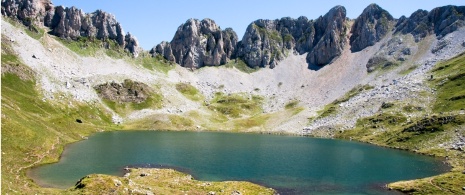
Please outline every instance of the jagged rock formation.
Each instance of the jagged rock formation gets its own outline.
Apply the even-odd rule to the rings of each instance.
[[[2,15],[7,16],[14,17],[21,21],[28,26],[34,22],[44,22],[44,16],[49,16],[54,11],[54,7],[50,0],[3,0],[1,3],[1,11]]]
[[[153,54],[160,54],[169,60],[173,60],[177,63],[184,67],[193,68],[199,68],[205,66],[216,66],[224,64],[232,57],[235,52],[237,41],[238,39],[236,33],[231,29],[221,30],[219,26],[211,19],[205,19],[201,21],[194,19],[190,19],[179,27],[171,43],[163,42],[155,47],[151,52]]]
[[[395,33],[409,34],[408,33],[412,34],[417,42],[428,35],[433,33],[440,38],[452,32],[465,25],[465,6],[444,6],[433,9],[429,12],[424,10],[418,10],[412,14],[409,18],[403,16],[397,21]]]
[[[322,17],[318,18],[315,23],[315,29],[314,46],[307,56],[308,63],[318,65],[324,65],[328,64],[342,53],[343,48],[346,42],[346,37],[347,29],[345,24],[346,20],[346,9],[341,6],[336,6],[330,10],[327,14]]]
[[[103,99],[109,100],[115,102],[122,103],[131,102],[140,103],[145,101],[149,97],[152,90],[148,85],[139,82],[126,79],[123,83],[119,84],[114,82],[101,84],[94,87],[94,88],[98,93],[99,96]]]
[[[169,42],[163,41],[155,47],[151,49],[150,53],[151,53],[153,57],[154,57],[159,54],[163,56],[166,59],[170,61],[175,61],[175,58],[172,51],[171,45]]]
[[[2,2],[2,15],[18,19],[26,25],[29,26],[33,24],[46,26],[52,29],[50,33],[59,37],[63,38],[76,40],[80,37],[85,37],[96,38],[100,40],[113,40],[137,57],[140,50],[137,40],[135,37],[129,34],[125,35],[121,25],[113,15],[99,10],[89,14],[84,13],[83,11],[74,7],[69,8],[61,6],[54,7],[52,3],[48,0],[6,0]]]
[[[160,55],[185,67],[198,68],[203,66],[220,65],[224,64],[230,59],[238,57],[243,59],[251,67],[267,67],[274,68],[278,62],[284,59],[289,53],[294,51],[303,54],[308,52],[308,58],[309,63],[319,65],[325,65],[329,63],[340,54],[346,41],[345,37],[347,29],[345,24],[346,20],[346,11],[344,7],[340,6],[336,6],[325,15],[315,21],[309,20],[305,17],[301,17],[294,19],[288,17],[277,20],[259,20],[255,21],[249,25],[241,41],[237,42],[238,39],[236,33],[231,29],[227,29],[223,31],[211,20],[207,19],[200,21],[195,19],[191,19],[179,27],[172,41],[170,42],[163,42],[159,44],[151,50],[152,55]]]
[[[309,20],[305,17],[301,17],[294,19],[288,17],[277,20],[258,20],[249,25],[243,38],[239,45],[239,51],[237,55],[242,58],[251,67],[264,67],[269,65],[271,69],[276,66],[278,62],[282,60],[286,57],[288,52],[295,51],[301,54],[308,52],[307,60],[310,64],[325,65],[329,63],[341,53],[345,40],[346,29],[345,24],[346,9],[341,6],[337,6],[332,9],[324,16],[322,16],[315,21]]]
[[[360,16],[356,19],[353,25],[351,30],[352,36],[350,37],[351,51],[356,52],[362,50],[367,47],[373,45],[384,37],[388,33],[394,19],[387,11],[375,4],[371,4],[366,8],[364,10]]]

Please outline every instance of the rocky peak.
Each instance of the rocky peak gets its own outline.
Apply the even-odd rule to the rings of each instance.
[[[2,15],[18,19],[28,26],[34,23],[35,25],[46,26],[50,28],[50,33],[62,38],[76,40],[80,37],[92,37],[101,40],[114,40],[121,46],[129,51],[135,56],[137,56],[140,50],[136,38],[129,34],[125,35],[121,24],[116,20],[115,16],[106,12],[99,10],[89,14],[84,13],[83,11],[75,7],[66,7],[60,6],[54,7],[50,0],[6,0],[2,2]]]
[[[193,68],[199,68],[205,66],[218,66],[226,63],[234,54],[237,43],[237,34],[231,29],[227,29],[223,31],[221,29],[212,19],[205,19],[201,21],[197,19],[188,19],[185,23],[178,27],[174,37],[170,43],[163,42],[152,49],[152,54],[160,54],[169,60],[173,60],[177,63],[184,67]]]
[[[380,7],[376,4],[372,4],[365,8],[360,16],[356,19],[352,27],[351,31],[352,35],[350,38],[351,49],[353,53],[354,52],[362,50],[367,47],[373,45],[380,40],[386,35],[393,24],[394,18],[385,10]]]
[[[2,0],[1,5],[1,11],[2,15],[6,16],[13,17],[21,21],[27,26],[31,25],[33,23],[40,24],[43,22],[44,18],[49,12],[53,12],[54,7],[50,0]]]
[[[256,20],[248,26],[246,32],[243,37],[241,43],[239,47],[238,56],[244,59],[245,62],[251,67],[264,67],[269,65],[272,69],[276,65],[278,61],[284,59],[283,50],[283,43],[282,39],[281,34],[276,28],[278,22],[280,21],[274,20]]]
[[[451,5],[447,6],[439,7],[434,9],[429,12],[424,10],[418,10],[410,15],[407,19],[404,15],[397,21],[395,33],[399,33],[406,34],[410,33],[415,37],[415,41],[419,41],[428,35],[433,34],[440,38],[456,30],[461,27],[465,26],[465,6],[452,6]]]
[[[247,29],[242,40],[238,46],[238,57],[243,58],[246,63],[251,67],[264,67],[268,66],[271,68],[275,67],[279,61],[283,60],[289,53],[294,51],[303,54],[308,52],[307,57],[308,62],[312,64],[325,65],[331,62],[335,57],[339,56],[346,41],[345,39],[346,29],[345,25],[346,17],[346,11],[344,7],[340,6],[336,6],[325,15],[314,21],[302,16],[297,19],[286,17],[275,20],[257,20],[250,24]]]
[[[314,46],[308,54],[307,56],[307,60],[309,64],[320,65],[324,65],[328,64],[341,54],[344,46],[346,42],[346,36],[347,30],[346,25],[346,9],[342,6],[337,6],[332,8],[328,13],[321,17],[321,16],[315,21],[314,30],[315,28]]]
[[[138,57],[139,53],[141,50],[139,46],[139,44],[135,36],[134,36],[128,32],[126,35],[124,40],[125,44],[125,50],[126,50],[131,53],[132,53],[134,57]]]

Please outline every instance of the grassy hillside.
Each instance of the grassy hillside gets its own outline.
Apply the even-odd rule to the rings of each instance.
[[[452,149],[453,144],[460,141],[460,136],[465,135],[465,60],[465,52],[456,57],[447,61],[439,63],[435,66],[431,72],[432,78],[428,81],[431,87],[436,90],[436,94],[431,95],[435,99],[432,105],[427,105],[431,108],[425,108],[414,106],[415,100],[408,102],[395,101],[384,104],[376,115],[369,117],[358,119],[355,129],[338,132],[337,137],[345,139],[353,139],[389,147],[398,148],[441,157],[447,157],[447,162],[452,165],[452,170],[448,173],[434,177],[411,181],[397,182],[389,185],[390,188],[402,191],[411,194],[458,194],[463,193],[462,186],[463,188],[465,175],[461,172],[465,170],[465,152],[460,150]],[[432,110],[432,113],[425,112],[425,110]]]
[[[27,178],[26,173],[27,169],[40,164],[53,162],[57,160],[65,144],[80,140],[85,136],[97,131],[106,130],[117,128],[111,124],[111,116],[101,107],[97,105],[67,101],[47,100],[43,99],[41,94],[36,91],[37,85],[34,77],[35,73],[26,66],[19,60],[8,46],[2,42],[2,58],[1,95],[2,122],[1,127],[2,141],[2,193],[17,193],[32,194],[38,190],[44,193],[56,193],[56,190],[42,189],[37,186]],[[78,119],[83,123],[78,123]]]

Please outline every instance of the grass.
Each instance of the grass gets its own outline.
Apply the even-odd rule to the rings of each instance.
[[[314,118],[309,119],[310,122],[314,120],[314,119],[327,117],[336,114],[339,107],[339,104],[347,101],[354,97],[363,91],[373,89],[373,86],[367,85],[358,85],[352,89],[343,96],[342,97],[335,100],[331,103],[326,105],[323,109],[317,112],[318,116]]]
[[[24,25],[16,19],[14,19],[7,17],[3,17],[2,20],[4,20],[11,24],[12,25],[23,30],[27,33],[26,34],[35,39],[38,40],[44,36],[45,30],[42,28],[36,26],[33,22],[31,18],[26,19],[30,24],[31,25],[27,26]],[[3,41],[2,44],[4,43]]]
[[[146,69],[161,72],[167,74],[170,70],[174,69],[175,65],[174,63],[169,61],[165,59],[160,55],[155,56],[157,57],[153,57],[147,52],[140,52],[139,57],[130,59],[129,61],[135,64],[140,65]]]
[[[410,194],[459,194],[463,193],[462,187],[464,187],[465,174],[461,173],[465,170],[465,152],[456,150],[449,149],[449,146],[443,147],[441,145],[449,143],[457,139],[456,134],[464,135],[465,115],[458,112],[465,108],[465,99],[461,97],[465,90],[465,86],[461,85],[465,82],[464,76],[465,70],[465,55],[463,53],[451,59],[437,64],[431,72],[433,79],[428,81],[432,87],[437,88],[436,99],[433,104],[426,108],[422,107],[395,103],[389,110],[391,111],[396,110],[401,112],[386,112],[370,117],[362,118],[358,120],[355,129],[337,132],[336,137],[346,139],[352,139],[383,146],[403,149],[420,153],[442,157],[447,157],[447,162],[452,166],[452,170],[447,173],[427,178],[415,180],[395,182],[388,185],[389,188]],[[402,113],[410,113],[414,112],[421,113],[414,117],[408,117]],[[424,113],[432,107],[432,114],[420,116]]]
[[[170,122],[175,128],[182,129],[192,128],[194,126],[194,122],[190,119],[182,116],[176,115],[169,115],[169,118]]]
[[[208,107],[209,109],[227,116],[231,117],[236,118],[240,117],[244,115],[253,115],[262,112],[262,105],[263,99],[261,96],[251,95],[240,93],[231,94],[227,95],[220,92],[219,91],[211,101]]]
[[[291,101],[285,105],[285,109],[292,109],[296,107],[298,107],[296,106],[300,103],[299,102],[298,100],[293,100]]]
[[[81,37],[77,40],[72,40],[64,39],[57,37],[55,37],[56,39],[69,49],[79,55],[84,56],[96,56],[97,52],[102,50],[104,46],[102,45],[105,43],[99,40],[90,39],[86,37]]]
[[[73,194],[106,194],[109,192],[123,192],[126,187],[128,192],[133,191],[138,191],[138,194],[148,194],[148,192],[152,192],[156,194],[233,194],[236,192],[243,194],[255,194],[260,195],[271,194],[275,194],[274,190],[248,182],[226,181],[219,182],[199,181],[195,180],[192,176],[170,169],[130,169],[130,175],[127,177],[122,177],[94,174],[82,179],[76,186],[76,188],[68,190],[67,192]]]
[[[124,115],[133,112],[133,111],[140,110],[148,108],[152,108],[154,109],[161,108],[162,104],[163,96],[160,94],[156,93],[152,93],[145,101],[139,103],[135,102],[118,102],[106,99],[102,99],[103,102],[111,109],[117,113]]]
[[[410,73],[418,67],[418,65],[410,65],[408,68],[404,69],[399,72],[400,75],[406,75]]]
[[[242,72],[250,74],[251,73],[258,71],[259,70],[258,66],[257,68],[250,68],[242,59],[238,58],[234,59],[236,60],[230,60],[227,64],[223,65],[227,68],[235,68],[241,71]]]
[[[438,112],[443,112],[456,111],[465,109],[465,53],[463,53],[450,60],[437,64],[432,71],[433,76],[433,80],[430,82],[433,88],[437,88],[437,97],[436,101],[433,106],[433,111]]]
[[[463,181],[465,181],[465,174],[458,172],[451,172],[443,174],[437,176],[420,179],[412,181],[402,181],[389,184],[388,188],[410,194],[415,194],[413,195],[420,194],[463,194],[463,189],[460,187],[464,185]]]
[[[266,124],[266,123],[270,118],[272,116],[268,115],[256,115],[258,116],[253,116],[248,118],[235,120],[234,123],[234,129],[237,131],[248,129],[255,127],[260,127]]]
[[[176,86],[176,90],[178,91],[186,97],[191,100],[196,101],[200,101],[204,99],[203,95],[198,91],[195,87],[188,83],[177,83]]]
[[[23,80],[15,74],[6,73],[1,76],[2,104],[2,122],[1,126],[2,142],[2,193],[13,194],[19,193],[28,194],[43,193],[47,194],[60,192],[58,190],[41,188],[26,177],[26,170],[31,167],[46,163],[57,162],[65,144],[77,141],[90,134],[102,130],[110,130],[118,127],[111,124],[111,115],[98,105],[74,102],[72,106],[67,104],[55,103],[51,103],[41,100],[41,96],[35,89],[36,84],[34,80]],[[77,123],[75,119],[80,119],[84,123]]]

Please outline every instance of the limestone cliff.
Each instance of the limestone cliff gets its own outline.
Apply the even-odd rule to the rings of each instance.
[[[213,20],[209,19],[200,20],[194,19],[189,19],[178,28],[174,37],[170,43],[166,42],[163,42],[156,46],[151,52],[153,54],[160,54],[169,60],[174,61],[184,67],[193,68],[199,68],[205,66],[216,66],[224,64],[235,54],[236,45],[238,40],[235,32],[231,29],[222,30]]]
[[[350,38],[351,50],[354,52],[362,50],[367,47],[373,45],[380,40],[389,32],[390,28],[392,28],[394,19],[387,11],[375,4],[371,4],[366,8],[364,10],[360,16],[356,19],[351,30],[352,35]]]
[[[412,14],[409,18],[403,16],[397,21],[395,33],[409,34],[408,33],[412,34],[417,42],[425,37],[430,34],[435,34],[439,38],[440,38],[456,30],[461,27],[465,26],[465,6],[452,6],[447,6],[439,7],[434,9],[429,12],[424,10],[418,10]]]
[[[92,13],[86,14],[80,9],[73,7],[54,6],[49,0],[6,0],[2,2],[2,7],[1,9],[2,15],[17,19],[27,26],[36,25],[49,27],[51,29],[50,33],[62,38],[76,40],[80,37],[89,37],[96,38],[100,40],[113,40],[137,57],[140,49],[136,38],[128,33],[125,35],[121,24],[116,20],[115,16],[101,10],[98,10]]]

